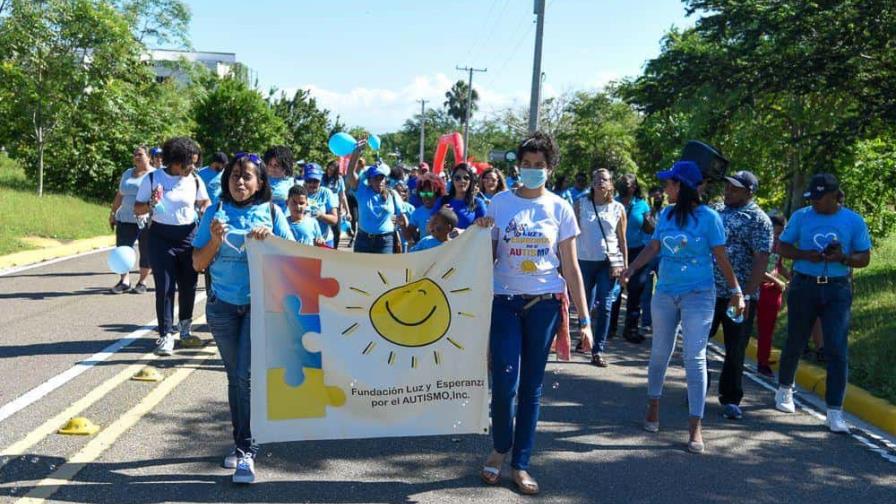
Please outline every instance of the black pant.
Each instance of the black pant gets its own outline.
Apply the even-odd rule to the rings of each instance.
[[[155,285],[155,302],[160,337],[173,331],[173,311],[175,290],[178,292],[179,320],[192,319],[198,276],[192,265],[192,254],[193,248],[191,244],[196,228],[195,224],[174,226],[154,222],[150,229],[149,254]]]
[[[116,246],[128,246],[133,247],[135,243],[138,243],[139,257],[139,268],[150,268],[148,248],[148,238],[149,234],[146,228],[140,229],[136,223],[129,223],[118,221],[116,223]]]
[[[625,327],[624,332],[636,332],[638,328],[641,312],[641,300],[644,289],[648,281],[651,271],[650,266],[645,266],[635,272],[630,278],[626,288],[627,296]],[[616,331],[621,305],[621,290],[613,304],[611,309],[609,333],[613,335]],[[635,248],[628,248],[628,255],[629,263],[633,262],[645,247],[639,247]]]
[[[748,344],[755,318],[757,304],[755,300],[748,300],[744,320],[740,323],[736,323],[727,316],[726,312],[731,298],[717,298],[712,325],[710,331],[710,338],[714,335],[721,323],[723,329],[725,349],[725,357],[721,375],[719,379],[719,400],[721,404],[739,404],[743,397],[742,378],[746,348]]]

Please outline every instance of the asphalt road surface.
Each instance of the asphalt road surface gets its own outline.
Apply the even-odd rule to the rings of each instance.
[[[514,492],[506,466],[499,487],[482,486],[477,473],[490,447],[490,437],[480,435],[290,443],[264,445],[257,461],[258,483],[248,487],[235,486],[220,461],[231,445],[224,372],[214,346],[177,352],[172,358],[154,358],[154,295],[106,294],[116,280],[105,265],[105,253],[96,253],[0,276],[0,501],[11,502],[20,499],[100,503],[211,502],[513,502],[530,499]],[[544,402],[531,471],[541,484],[543,494],[533,499],[554,502],[807,502],[896,503],[896,446],[890,438],[876,436],[872,429],[856,429],[853,436],[830,434],[810,408],[790,416],[773,410],[773,393],[761,383],[747,378],[744,421],[723,421],[712,389],[705,421],[706,454],[686,453],[687,427],[683,370],[677,354],[669,373],[658,435],[640,429],[646,401],[646,363],[650,344],[633,345],[617,338],[610,341],[609,369],[593,368],[579,355],[573,363],[550,363],[545,383]],[[103,428],[95,436],[62,436],[54,432],[69,416],[85,416]],[[155,366],[166,378],[160,382],[136,382],[127,378],[144,366]],[[202,300],[196,304],[195,318],[205,314]],[[197,334],[209,341],[206,327],[199,323]],[[709,367],[719,369],[718,355],[714,355]]]

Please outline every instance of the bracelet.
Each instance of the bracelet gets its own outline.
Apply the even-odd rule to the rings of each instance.
[[[582,317],[578,319],[579,327],[581,328],[590,326],[591,322],[590,317],[585,316],[587,317]]]
[[[742,296],[743,294],[740,288],[741,287],[732,287],[734,288],[729,288],[729,291],[728,291],[731,296],[740,295]]]

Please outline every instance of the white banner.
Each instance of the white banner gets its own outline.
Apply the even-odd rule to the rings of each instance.
[[[249,239],[248,252],[252,290],[252,313],[251,412],[253,436],[261,443],[306,440],[486,433],[488,428],[487,353],[493,291],[490,231],[472,227],[458,238],[434,249],[408,254],[390,255],[359,254],[312,247],[273,238],[261,242]]]

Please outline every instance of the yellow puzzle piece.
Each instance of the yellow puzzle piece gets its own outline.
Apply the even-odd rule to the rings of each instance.
[[[299,387],[290,387],[285,380],[285,368],[269,368],[267,372],[267,410],[269,420],[285,420],[305,418],[321,418],[326,416],[326,406],[338,407],[344,405],[346,400],[345,393],[338,387],[324,385],[324,374],[322,369],[303,368],[305,379]]]

